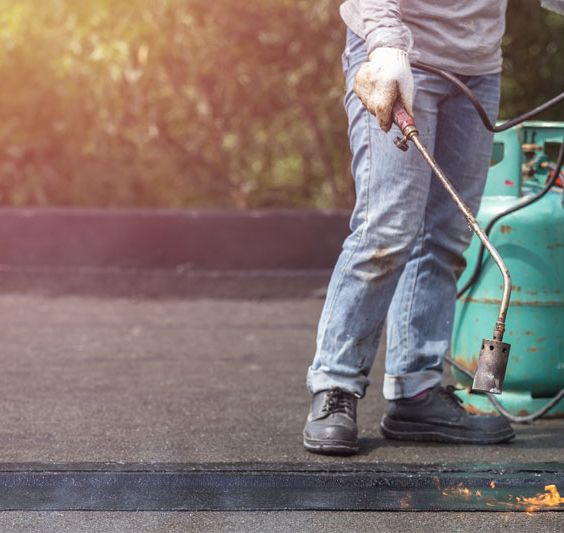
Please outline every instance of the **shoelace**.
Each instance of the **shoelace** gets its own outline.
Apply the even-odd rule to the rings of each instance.
[[[329,390],[326,394],[324,403],[321,410],[326,413],[332,414],[341,412],[353,416],[353,408],[352,395],[338,388],[334,388]]]
[[[460,406],[464,401],[456,395],[454,391],[461,390],[452,385],[446,385],[448,386],[445,388],[440,387],[439,392],[443,397],[448,399],[455,407],[460,408],[464,408]]]

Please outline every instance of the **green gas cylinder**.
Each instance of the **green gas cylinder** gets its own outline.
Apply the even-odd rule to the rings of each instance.
[[[562,187],[554,187],[536,203],[498,220],[489,236],[509,268],[514,285],[506,325],[504,340],[512,345],[502,394],[499,399],[503,406],[514,414],[525,415],[543,407],[564,385],[564,208]],[[564,123],[529,122],[495,135],[492,161],[481,206],[477,218],[482,228],[496,215],[539,191],[544,185],[564,138]],[[485,254],[481,276],[475,285],[457,301],[451,357],[473,373],[476,369],[482,339],[490,334],[497,317],[502,290],[501,274],[492,259]],[[484,395],[470,393],[471,380],[453,368],[454,375],[465,389],[459,392],[471,412],[491,413],[496,411]],[[474,237],[466,253],[467,267],[458,283],[461,288],[474,269],[480,242]],[[564,400],[545,416],[564,416]]]

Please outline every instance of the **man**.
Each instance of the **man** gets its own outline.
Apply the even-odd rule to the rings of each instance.
[[[346,454],[357,452],[356,401],[364,396],[380,336],[387,316],[387,344],[384,395],[389,404],[380,426],[385,438],[463,443],[501,443],[515,437],[508,420],[500,416],[472,416],[466,412],[453,392],[440,386],[443,360],[449,346],[452,330],[457,279],[466,265],[462,254],[472,239],[465,220],[417,151],[401,152],[391,141],[400,131],[392,131],[392,106],[398,97],[408,112],[415,117],[421,137],[469,207],[477,212],[491,157],[492,134],[485,129],[471,104],[453,85],[438,76],[410,67],[410,60],[428,63],[454,73],[475,93],[494,123],[498,112],[502,58],[501,45],[507,0],[445,0],[436,3],[423,0],[347,0],[341,7],[341,15],[348,28],[343,63],[346,80],[345,108],[348,116],[353,175],[356,188],[356,202],[351,219],[351,228],[333,273],[318,328],[316,355],[306,377],[313,404],[304,429],[304,446],[312,452]]]

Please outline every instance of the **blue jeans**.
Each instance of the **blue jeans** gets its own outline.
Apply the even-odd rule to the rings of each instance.
[[[317,350],[307,378],[309,391],[314,393],[337,386],[362,397],[365,393],[382,330],[387,316],[387,343],[384,397],[390,399],[411,397],[441,381],[443,359],[448,350],[452,331],[457,279],[465,268],[463,254],[472,236],[464,218],[414,146],[404,153],[393,144],[393,139],[401,133],[395,125],[388,134],[381,131],[375,119],[363,106],[352,89],[354,78],[361,64],[368,60],[365,42],[349,30],[343,60],[346,83],[345,107],[348,116],[353,175],[356,189],[356,201],[350,223],[350,234],[346,239],[329,284],[327,296],[318,327]],[[423,141],[473,212],[478,210],[491,157],[492,134],[486,130],[468,100],[450,83],[438,76],[413,68],[415,84],[414,115]],[[476,94],[493,122],[496,118],[499,104],[500,74],[459,77]]]

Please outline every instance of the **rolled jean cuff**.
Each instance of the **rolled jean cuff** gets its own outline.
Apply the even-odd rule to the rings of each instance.
[[[384,376],[383,394],[386,400],[393,400],[412,397],[429,388],[433,387],[441,382],[442,372],[435,370],[423,370],[425,371],[414,372],[396,376],[388,374]]]
[[[307,386],[310,393],[315,394],[322,391],[337,387],[353,394],[361,399],[365,394],[366,388],[370,383],[369,379],[364,376],[350,376],[328,373],[322,370],[310,367],[307,376]]]

